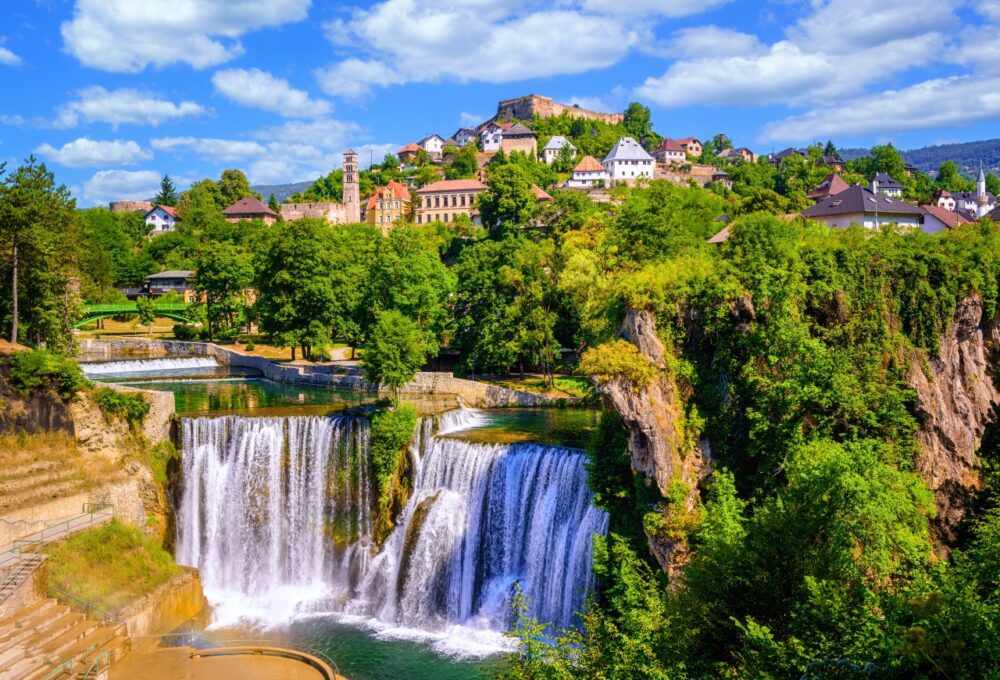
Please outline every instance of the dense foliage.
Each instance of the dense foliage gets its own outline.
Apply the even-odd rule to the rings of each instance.
[[[94,395],[95,400],[105,417],[123,419],[131,428],[141,424],[149,412],[151,406],[141,392],[127,392],[112,388],[99,388]]]
[[[50,387],[56,391],[63,400],[70,400],[87,385],[87,380],[76,362],[61,355],[42,349],[15,352],[10,358],[10,380],[15,389],[24,395],[37,388]]]
[[[418,416],[416,410],[408,404],[401,404],[379,412],[371,418],[369,453],[371,468],[375,478],[380,502],[386,500],[386,491],[406,453],[406,448],[412,437],[418,422]]]

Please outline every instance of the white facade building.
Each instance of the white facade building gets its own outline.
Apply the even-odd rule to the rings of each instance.
[[[608,182],[608,174],[604,167],[601,163],[591,156],[585,156],[577,165],[573,170],[572,177],[567,181],[565,186],[569,188],[585,188],[604,187]]]
[[[641,178],[647,178],[652,179],[655,168],[655,159],[636,141],[629,137],[622,137],[603,161],[603,166],[607,172],[609,181],[632,183]]]
[[[162,206],[158,205],[145,214],[145,223],[149,230],[148,235],[151,236],[174,231],[176,227],[176,223],[180,218],[176,209],[170,206]]]
[[[502,146],[503,134],[504,127],[496,123],[491,123],[482,129],[480,136],[481,141],[480,148],[483,152],[490,153],[495,153],[501,150]]]
[[[562,136],[557,135],[550,138],[543,150],[543,159],[546,164],[551,165],[557,158],[562,148],[569,147],[575,154],[576,148],[569,140]]]
[[[427,137],[417,142],[417,145],[422,148],[433,158],[441,158],[445,140],[436,134]]]

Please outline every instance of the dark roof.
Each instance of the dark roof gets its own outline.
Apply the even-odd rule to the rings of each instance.
[[[503,131],[503,137],[534,137],[536,136],[534,132],[520,123],[516,123]]]
[[[257,198],[251,197],[247,197],[233,204],[222,211],[224,215],[229,215],[262,214],[277,217],[277,213],[271,209]]]
[[[175,270],[171,271],[166,271],[150,275],[146,277],[147,280],[168,279],[178,279],[176,278],[187,279],[193,277],[196,272],[189,270]]]
[[[807,198],[815,200],[829,196],[835,195],[849,188],[849,186],[838,174],[834,173],[829,175],[808,194]]]
[[[658,152],[674,152],[683,153],[687,150],[681,143],[669,138],[664,138],[656,150]]]
[[[785,158],[798,155],[803,155],[800,151],[794,148],[790,147],[772,155],[773,159],[781,160]]]
[[[842,159],[836,156],[824,156],[822,160],[824,164],[830,165],[843,164],[844,162]]]
[[[918,216],[923,214],[922,210],[916,206],[880,193],[875,195],[867,189],[856,184],[833,196],[828,196],[803,212],[802,216],[813,219],[830,216],[852,214],[872,214],[876,212],[887,215],[899,215]]]
[[[1000,208],[999,206],[985,216],[996,222],[1000,222]]]
[[[898,189],[902,190],[904,186],[886,173],[877,173],[874,179],[878,184],[879,188]]]

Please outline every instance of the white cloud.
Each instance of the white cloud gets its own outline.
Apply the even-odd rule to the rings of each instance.
[[[600,15],[569,9],[523,10],[524,2],[469,0],[444,4],[426,0],[386,0],[366,10],[356,10],[350,20],[326,23],[327,36],[335,46],[363,45],[369,56],[365,58],[351,57],[317,73],[325,92],[340,96],[359,96],[376,86],[413,82],[435,82],[443,79],[500,83],[564,74],[575,74],[612,66],[648,38],[648,30],[637,21],[631,23],[619,13]]]
[[[278,126],[273,126],[256,131],[253,136],[266,147],[266,152],[248,166],[248,177],[255,183],[310,180],[325,174],[342,163],[342,154],[361,134],[360,127],[356,123],[328,118],[308,121],[290,121]]]
[[[62,24],[61,31],[67,51],[86,66],[112,72],[139,72],[150,65],[159,67],[174,63],[185,63],[200,69],[223,63],[243,53],[239,37],[252,30],[303,20],[307,14],[312,0],[142,0],[76,0],[73,19]]]
[[[689,59],[696,59],[705,55],[710,55],[715,58],[744,56],[748,57],[766,52],[767,48],[753,35],[712,25],[707,25],[679,30],[667,45],[665,51],[670,56]]]
[[[311,99],[307,92],[292,87],[288,82],[260,69],[235,69],[220,71],[214,74],[212,80],[216,90],[239,104],[277,113],[286,117],[312,117],[326,115],[332,109],[328,101]]]
[[[875,6],[866,0],[812,0],[812,10],[785,31],[785,38],[766,47],[754,36],[712,26],[691,28],[678,32],[665,51],[679,57],[661,77],[651,77],[635,90],[639,97],[663,106],[716,105],[817,104],[835,97],[855,96],[874,83],[883,82],[948,54],[959,21],[954,12],[961,0],[883,0]]]
[[[474,127],[484,122],[489,117],[473,113],[466,112],[462,111],[459,116],[459,127]]]
[[[982,0],[977,4],[976,8],[979,13],[994,21],[1000,21],[1000,0]]]
[[[243,160],[264,154],[267,149],[261,144],[254,141],[221,139],[217,138],[199,138],[187,136],[188,137],[173,137],[155,138],[150,141],[150,145],[155,149],[162,151],[173,151],[188,150],[205,159],[229,162]]]
[[[620,0],[583,0],[583,9],[597,12],[611,14],[661,15],[669,17],[681,17],[709,11],[727,4],[732,0],[628,0],[624,2]]]
[[[20,65],[22,61],[20,57],[9,49],[0,46],[0,64],[12,66]]]
[[[147,91],[124,89],[109,91],[99,86],[92,86],[79,91],[77,99],[69,102],[59,109],[57,119],[51,124],[57,127],[74,127],[80,123],[101,122],[108,123],[115,128],[122,124],[147,125],[156,126],[170,120],[204,114],[205,110],[201,105],[190,101],[173,102]]]
[[[997,119],[1000,115],[1000,78],[953,77],[926,81],[906,88],[865,95],[767,125],[762,134],[762,141],[796,142],[838,136],[865,136],[960,126]]]
[[[580,97],[574,96],[569,98],[567,103],[573,106],[577,106],[584,109],[601,112],[611,110],[610,106],[604,102],[600,97]]]
[[[150,152],[141,148],[135,141],[128,140],[96,141],[86,137],[82,137],[57,148],[46,143],[36,148],[35,152],[44,158],[65,166],[77,168],[123,165],[131,165],[153,157]]]
[[[160,183],[161,177],[158,172],[149,170],[135,171],[115,170],[100,170],[84,183],[82,195],[89,201],[95,204],[108,202],[116,200],[140,200],[147,199],[155,195]]]

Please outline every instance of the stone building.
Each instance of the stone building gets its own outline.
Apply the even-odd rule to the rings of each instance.
[[[356,223],[361,222],[360,209],[359,173],[358,154],[350,148],[343,156],[343,203],[345,211],[345,223]]]
[[[533,131],[521,124],[516,123],[508,128],[502,131],[501,142],[501,149],[508,155],[516,151],[522,152],[531,158],[537,157],[537,137]]]
[[[147,213],[154,208],[154,204],[149,201],[133,201],[114,201],[109,203],[109,209],[114,213]]]
[[[512,119],[531,121],[536,115],[540,118],[548,118],[555,117],[565,114],[572,118],[577,118],[600,121],[610,124],[618,124],[623,122],[625,115],[618,113],[605,113],[592,111],[575,106],[560,104],[547,97],[532,94],[498,102],[495,119],[499,120]]]
[[[233,223],[257,219],[261,219],[267,224],[273,224],[278,219],[278,214],[258,199],[253,197],[250,197],[239,200],[222,211],[223,216],[227,222]]]
[[[357,154],[351,149],[344,153],[342,194],[343,198],[343,203],[328,202],[284,203],[279,208],[283,220],[288,221],[293,221],[306,218],[314,218],[323,219],[330,224],[348,224],[361,222],[359,191],[358,160]]]
[[[476,197],[487,189],[486,185],[476,179],[460,179],[458,180],[445,180],[433,183],[417,190],[416,220],[418,224],[427,224],[437,221],[448,223],[463,215],[477,221],[479,212],[474,210]]]

